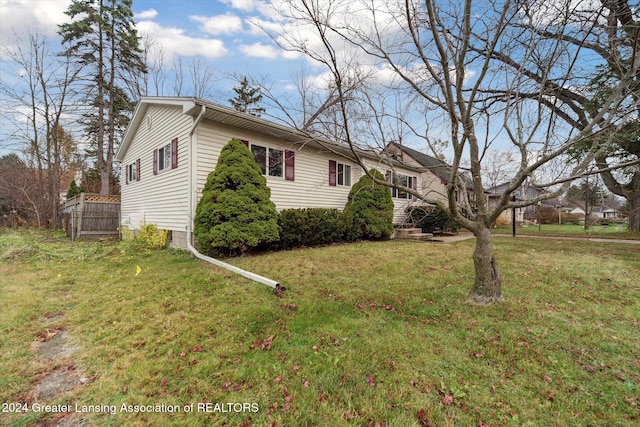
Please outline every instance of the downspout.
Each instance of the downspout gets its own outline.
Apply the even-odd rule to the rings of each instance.
[[[191,163],[193,158],[192,156],[193,144],[193,135],[197,126],[201,120],[206,110],[206,106],[202,104],[202,109],[193,124],[189,133],[188,150],[188,165],[189,169],[188,192],[188,213],[187,236],[187,247],[191,253],[200,259],[233,272],[251,280],[261,283],[275,289],[274,292],[285,289],[279,283],[275,281],[237,267],[205,255],[201,254],[191,243],[191,231],[193,220],[193,174],[195,169]]]

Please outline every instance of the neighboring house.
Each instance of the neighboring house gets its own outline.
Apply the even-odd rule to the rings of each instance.
[[[244,141],[261,167],[277,209],[321,207],[343,209],[351,187],[363,174],[349,147],[326,140],[311,138],[297,130],[219,105],[192,98],[158,97],[144,97],[139,102],[116,156],[116,161],[121,162],[121,224],[137,230],[141,223],[154,223],[161,229],[169,230],[173,246],[185,247],[197,205],[208,175],[215,167],[222,148],[234,137]],[[375,153],[360,151],[368,168],[378,169],[389,178],[394,174],[396,179],[408,187],[424,193],[443,192],[442,188],[430,189],[429,184],[436,180],[430,172],[421,167],[395,165],[391,168],[383,164]],[[404,192],[393,190],[394,222],[402,224],[406,207],[412,203],[412,197]]]
[[[597,206],[593,208],[592,214],[595,218],[610,219],[619,219],[620,215],[619,211],[613,208],[604,205],[602,206]]]
[[[521,208],[516,208],[516,223],[527,222],[537,222],[537,211],[538,207],[551,207],[558,208],[559,204],[555,198],[550,200],[545,200],[540,203]],[[533,185],[527,185],[523,184],[511,194],[516,197],[516,201],[532,200],[549,192]],[[503,183],[490,189],[487,193],[490,206],[494,205],[497,201],[504,193],[509,183]],[[512,209],[504,210],[496,221],[498,223],[512,223]]]
[[[419,168],[422,172],[421,177],[421,188],[426,190],[422,193],[427,197],[438,200],[446,200],[447,196],[447,186],[449,182],[450,172],[450,166],[438,159],[403,145],[396,142],[390,142],[383,152],[393,159],[398,160],[401,164]],[[459,196],[456,190],[456,201],[459,202]]]
[[[604,205],[594,206],[591,208],[590,219],[592,221],[599,219],[611,219],[613,220],[622,219],[622,216],[619,210]],[[570,202],[571,210],[568,212],[576,216],[582,220],[586,217],[584,207],[580,206],[579,202]]]

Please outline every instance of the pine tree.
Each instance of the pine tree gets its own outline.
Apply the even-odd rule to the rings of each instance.
[[[368,175],[364,175],[352,188],[348,196],[348,200],[344,210],[346,220],[350,228],[350,239],[360,239],[381,240],[388,239],[393,232],[393,211],[394,207],[389,188],[383,185],[375,184]],[[373,169],[369,172],[383,182],[386,178],[377,170]]]
[[[256,106],[262,99],[262,95],[259,87],[250,87],[246,75],[239,84],[241,85],[233,88],[234,92],[236,93],[236,97],[229,100],[234,109],[239,110],[237,111],[248,113],[258,117],[266,111],[263,107]]]
[[[132,103],[120,85],[126,85],[128,81],[137,79],[146,70],[133,20],[132,0],[73,0],[65,13],[74,20],[59,26],[59,32],[63,42],[67,47],[65,53],[83,67],[88,82],[84,90],[89,94],[86,101],[90,110],[84,122],[88,134],[92,136],[95,148],[96,164],[101,176],[101,194],[109,194],[109,182],[115,150],[115,142],[128,123],[128,117],[132,109]]]
[[[209,175],[196,211],[194,223],[194,232],[199,250],[203,253],[214,256],[219,255],[243,253],[252,248],[279,240],[279,231],[277,221],[277,212],[274,204],[270,199],[270,190],[266,184],[266,180],[248,148],[239,139],[232,139],[222,150],[215,169]]]
[[[71,181],[70,186],[68,190],[66,195],[66,199],[68,200],[80,194],[84,191],[82,188],[78,187],[76,182],[75,179]]]

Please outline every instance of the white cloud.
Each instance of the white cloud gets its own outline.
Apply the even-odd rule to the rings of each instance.
[[[185,35],[183,29],[175,28],[163,27],[156,23],[148,21],[143,21],[138,23],[136,27],[141,34],[150,33],[163,47],[165,56],[165,60],[172,60],[173,56],[177,54],[185,56],[192,56],[201,55],[209,59],[216,59],[225,55],[228,51],[221,40],[215,39],[196,38]]]
[[[231,6],[232,8],[241,10],[246,11],[251,11],[255,9],[259,4],[264,2],[258,0],[222,0],[221,2]]]
[[[251,57],[255,57],[269,59],[274,59],[278,57],[281,53],[281,51],[272,46],[263,44],[259,42],[249,45],[242,45],[241,50],[244,54]]]
[[[191,19],[201,24],[201,29],[206,32],[213,35],[228,34],[234,34],[242,31],[242,20],[237,16],[230,13],[226,13],[228,14],[208,17],[199,15],[190,16]]]
[[[12,35],[13,31],[19,32],[27,28],[35,28],[42,31],[46,35],[52,36],[57,33],[59,24],[70,21],[70,18],[64,14],[69,5],[69,0],[51,0],[47,1],[29,0],[0,0],[0,36],[3,44]]]
[[[138,20],[146,20],[155,18],[158,14],[158,12],[154,9],[153,8],[134,14],[134,18]]]

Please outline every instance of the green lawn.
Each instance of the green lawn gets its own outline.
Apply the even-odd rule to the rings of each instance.
[[[395,241],[363,243],[271,253],[228,260],[234,264],[279,281],[288,289],[280,300],[267,288],[197,260],[184,251],[137,252],[124,243],[111,244],[72,242],[52,233],[0,232],[0,403],[28,401],[39,378],[59,366],[81,369],[88,382],[44,404],[117,405],[116,413],[83,414],[88,425],[363,426],[524,426],[631,426],[640,423],[640,245],[495,237],[494,245],[502,270],[506,302],[492,307],[473,307],[462,303],[473,280],[473,240],[447,244]],[[47,363],[36,360],[32,343],[54,329],[66,329],[79,347],[71,359]],[[0,425],[36,425],[57,420],[56,415],[31,412],[25,415],[0,413]],[[193,413],[127,413],[119,410],[124,405],[195,405]],[[204,412],[206,403],[242,403],[252,409],[244,412]]]
[[[612,224],[607,226],[597,225],[592,226],[587,230],[584,229],[584,225],[559,224],[539,225],[518,226],[516,229],[516,234],[529,235],[544,235],[559,236],[582,237],[606,238],[621,239],[632,239],[636,240],[640,239],[640,232],[630,232],[626,230],[626,226],[622,226],[619,230],[617,224]],[[498,227],[493,229],[494,233],[502,234],[506,233],[511,234],[512,230],[510,226],[506,227]]]

